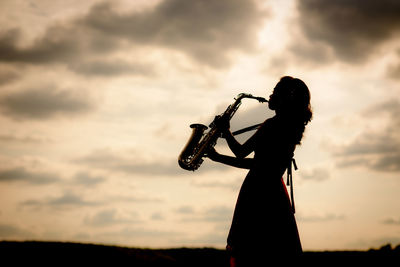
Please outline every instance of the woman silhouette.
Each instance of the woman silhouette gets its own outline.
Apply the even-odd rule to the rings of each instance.
[[[302,249],[294,214],[282,177],[285,171],[291,163],[296,145],[300,144],[306,124],[311,121],[312,115],[310,104],[310,93],[304,82],[296,78],[285,76],[280,79],[273,91],[268,103],[270,109],[275,111],[276,115],[263,123],[254,135],[247,140],[244,144],[240,144],[234,137],[229,129],[229,122],[221,119],[218,123],[222,129],[223,135],[235,157],[223,155],[212,149],[207,155],[211,160],[236,167],[250,169],[242,185],[237,201],[230,230],[227,241],[227,248],[231,255],[231,266],[263,266],[267,258],[272,259],[285,254],[285,258],[302,254]],[[254,159],[245,157],[254,151]]]

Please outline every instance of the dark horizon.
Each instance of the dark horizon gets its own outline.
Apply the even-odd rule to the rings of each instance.
[[[228,266],[228,255],[225,250],[220,250],[213,248],[206,247],[200,248],[190,248],[184,247],[176,248],[154,249],[111,246],[80,243],[58,242],[46,242],[28,241],[22,242],[0,241],[0,255],[3,261],[9,263],[19,264],[23,263],[32,265],[39,264],[46,266],[55,262],[62,260],[63,264],[70,264],[79,262],[81,264],[132,264],[136,266],[150,266],[154,267],[177,266]],[[299,263],[314,264],[340,264],[340,266],[354,266],[354,264],[366,266],[371,266],[374,264],[391,264],[400,258],[400,244],[393,248],[387,244],[377,249],[371,249],[367,251],[323,251],[319,252],[311,251],[305,251],[299,259]],[[292,259],[286,259],[287,262]]]

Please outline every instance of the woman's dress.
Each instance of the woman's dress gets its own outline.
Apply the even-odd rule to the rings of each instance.
[[[282,177],[292,158],[295,147],[293,133],[290,129],[290,124],[286,123],[278,118],[274,117],[265,121],[256,133],[246,142],[254,148],[254,164],[247,175],[243,183],[238,197],[228,238],[228,248],[231,252],[233,257],[247,261],[258,261],[266,257],[299,255],[302,251],[299,235],[292,207]]]

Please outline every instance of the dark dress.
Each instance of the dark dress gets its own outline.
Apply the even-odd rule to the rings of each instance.
[[[259,129],[247,142],[254,150],[254,163],[243,183],[237,200],[232,223],[228,237],[228,248],[237,261],[245,265],[252,261],[261,267],[260,262],[267,257],[295,256],[301,254],[302,249],[295,219],[288,195],[282,177],[292,158],[295,147],[293,132],[290,128],[290,124],[276,117],[274,117],[265,121]]]

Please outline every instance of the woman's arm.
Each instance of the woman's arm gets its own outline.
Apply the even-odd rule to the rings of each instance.
[[[243,144],[240,144],[234,137],[229,129],[228,129],[224,132],[223,136],[226,140],[228,145],[231,150],[235,155],[238,158],[243,159],[247,156],[252,152],[254,151],[254,144],[255,140],[254,139],[254,135]]]
[[[224,155],[217,153],[213,147],[207,154],[206,156],[212,160],[216,162],[222,163],[231,166],[239,168],[248,169],[249,169],[253,166],[254,160],[253,158],[243,158],[233,157],[225,155]]]
[[[223,138],[225,138],[229,147],[234,154],[238,159],[243,159],[247,156],[252,152],[254,151],[255,143],[255,134],[250,138],[243,144],[241,144],[237,141],[233,135],[230,130],[230,125],[229,121],[223,118],[220,118],[216,123],[221,130]]]

